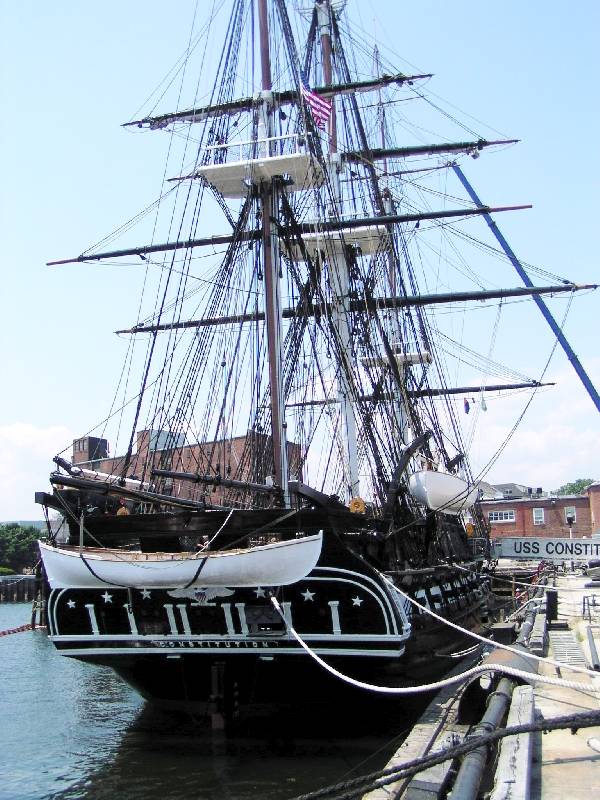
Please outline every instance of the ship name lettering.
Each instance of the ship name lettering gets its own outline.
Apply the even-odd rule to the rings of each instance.
[[[279,647],[280,642],[267,640],[252,640],[248,641],[242,640],[231,641],[215,640],[200,640],[178,641],[160,640],[152,639],[149,644],[158,648],[192,648],[221,648],[230,649],[234,646],[243,649],[255,649]]]

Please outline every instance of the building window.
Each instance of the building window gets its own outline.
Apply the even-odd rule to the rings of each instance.
[[[569,525],[569,518],[573,519],[572,520],[572,524],[576,522],[576,508],[573,506],[564,506],[565,523]]]
[[[545,523],[544,514],[544,508],[533,508],[533,525],[541,525]]]
[[[489,522],[506,523],[515,522],[515,510],[503,510],[501,511],[489,511]]]

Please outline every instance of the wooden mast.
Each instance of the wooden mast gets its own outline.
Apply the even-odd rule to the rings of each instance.
[[[286,429],[282,374],[282,314],[279,275],[279,243],[277,234],[271,223],[271,217],[276,218],[278,213],[278,191],[275,180],[260,186],[263,261],[265,288],[265,314],[268,354],[272,436],[275,484],[281,487],[285,505],[289,505]],[[267,0],[257,0],[258,8],[261,73],[261,118],[259,126],[259,139],[273,136],[272,95],[272,83],[270,63]],[[268,158],[270,144],[267,140],[265,144],[265,154]]]
[[[346,368],[340,366],[338,378],[338,395],[344,435],[344,474],[347,482],[346,489],[348,501],[360,495],[358,456],[358,438],[351,382],[348,366],[352,359],[352,346],[349,319],[350,310],[349,295],[350,284],[348,265],[345,257],[335,246],[329,257],[329,271],[333,300],[332,319],[339,338],[340,348],[347,361]],[[329,138],[329,173],[333,210],[332,219],[341,219],[343,211],[340,178],[342,163],[338,152],[335,97],[331,97],[332,111],[328,122]],[[316,6],[322,55],[323,81],[326,86],[333,84],[331,30],[331,16],[333,12],[329,0],[317,0]]]

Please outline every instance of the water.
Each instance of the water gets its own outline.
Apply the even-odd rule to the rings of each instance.
[[[197,800],[283,800],[383,766],[399,742],[398,735],[407,725],[407,719],[396,720],[392,726],[371,730],[366,721],[344,719],[336,728],[335,715],[324,717],[309,713],[304,719],[268,718],[253,720],[234,739],[210,730],[204,721],[182,713],[163,711],[144,701],[107,668],[84,664],[58,655],[42,630],[0,637],[0,800],[39,800],[43,798],[106,800],[132,799]],[[0,631],[30,621],[31,609],[29,603],[0,604]]]

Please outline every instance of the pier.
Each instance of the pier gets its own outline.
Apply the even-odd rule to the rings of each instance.
[[[361,797],[365,800],[432,800],[439,797],[454,800],[476,800],[485,796],[491,800],[552,800],[567,797],[572,800],[597,796],[600,790],[600,585],[579,574],[552,575],[548,585],[539,590],[539,599],[531,601],[536,611],[523,620],[516,646],[521,641],[522,656],[484,646],[484,661],[531,670],[531,681],[524,676],[514,678],[492,671],[487,678],[444,689],[431,701],[413,729],[382,771],[370,777],[370,785],[363,782],[363,790],[328,795],[332,797]],[[494,625],[494,636],[499,644],[508,640],[512,624]],[[453,672],[458,675],[470,669],[477,659],[472,658],[462,661]],[[528,654],[544,659],[533,663]],[[513,590],[517,581],[510,579]]]
[[[466,656],[461,656],[442,689],[429,697],[423,711],[385,766],[378,771],[300,796],[304,800],[320,797],[377,800],[559,800],[588,800],[600,792],[600,585],[579,572],[563,572],[552,567],[541,569],[503,565],[493,579],[497,590],[503,584],[510,589],[498,604],[501,620],[491,625],[491,636],[483,642],[475,641]],[[27,599],[36,605],[36,575],[14,575],[0,579],[2,602]],[[518,595],[521,607],[510,614],[508,602]],[[36,626],[27,624],[3,633],[21,633]]]
[[[8,575],[0,576],[0,602],[26,602],[33,601],[36,596],[38,585],[38,580],[35,574],[27,575],[13,574],[15,575]]]
[[[21,632],[39,627],[46,628],[46,582],[42,575],[39,563],[35,568],[35,574],[19,574],[0,576],[0,603],[32,602],[30,623],[14,629],[0,630],[0,636],[12,633]]]

